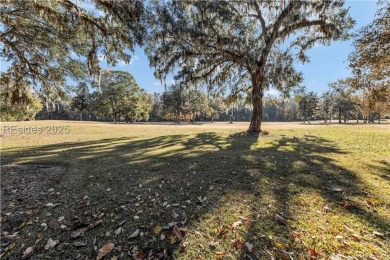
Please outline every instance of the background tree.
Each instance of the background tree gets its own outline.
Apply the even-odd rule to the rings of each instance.
[[[345,124],[348,119],[355,116],[358,108],[355,102],[352,97],[354,91],[351,87],[349,78],[344,80],[339,80],[335,82],[329,84],[332,92],[333,92],[332,97],[332,112],[337,114],[338,119],[339,123],[342,123],[342,118]]]
[[[213,123],[215,119],[218,119],[221,115],[222,114],[226,112],[226,106],[222,97],[221,97],[217,95],[208,99],[208,110],[209,110],[207,114],[208,114],[210,118],[212,123]]]
[[[122,112],[124,114],[126,122],[128,122],[132,123],[141,120],[145,120],[146,122],[149,118],[149,113],[150,113],[152,109],[151,102],[152,104],[152,99],[151,95],[142,90],[140,90],[136,93],[131,93],[133,94],[126,97],[125,97],[123,105]]]
[[[236,92],[250,90],[253,112],[249,132],[261,132],[262,99],[265,88],[272,86],[278,89],[296,84],[301,79],[300,74],[293,69],[293,50],[297,50],[297,58],[303,61],[308,61],[304,53],[317,42],[327,44],[334,40],[344,39],[348,37],[347,31],[352,27],[353,23],[341,1],[183,1],[178,1],[173,0],[157,2],[152,6],[153,11],[148,19],[152,22],[153,26],[147,50],[151,65],[156,67],[156,76],[163,79],[167,73],[174,71],[185,81],[211,82],[211,85],[229,88]],[[288,38],[290,44],[283,44]]]
[[[305,124],[306,120],[310,124],[310,120],[315,114],[318,103],[318,99],[317,94],[313,92],[308,92],[310,93],[304,93],[301,97],[300,95],[298,103],[299,113],[302,119],[303,118]]]
[[[278,110],[279,108],[277,103],[276,98],[272,97],[267,97],[264,99],[263,106],[263,118],[268,121],[275,121],[277,120]]]
[[[193,89],[188,85],[182,82],[169,86],[169,91],[164,92],[163,97],[163,101],[164,117],[169,120],[173,119],[179,124],[181,120],[185,120],[194,122],[196,118],[203,118],[207,115],[209,111],[207,95],[200,91],[195,88]]]
[[[112,111],[108,100],[103,96],[101,92],[97,91],[94,92],[90,94],[90,110],[93,114],[97,121],[98,120],[102,121],[109,120],[113,120],[112,117]]]
[[[364,92],[365,97],[364,98],[364,102],[365,110],[367,117],[366,121],[373,123],[376,117],[379,123],[382,116],[386,114],[386,113],[390,113],[390,89],[385,82],[377,84],[374,88]]]
[[[159,121],[162,119],[163,115],[163,105],[162,94],[158,93],[154,92],[156,93],[153,93],[151,104],[152,104],[152,108],[150,114],[150,120],[153,121]]]
[[[208,117],[209,110],[209,106],[207,96],[206,94],[200,91],[196,90],[189,90],[187,96],[186,102],[188,105],[188,109],[190,113],[191,121],[194,122],[197,118],[203,120],[207,115]]]
[[[144,91],[139,87],[134,78],[129,72],[119,71],[103,71],[100,87],[101,89],[100,95],[102,95],[96,99],[97,103],[110,110],[105,113],[111,115],[113,122],[117,122],[122,115],[131,119],[131,122],[135,121],[141,115],[141,111],[146,106],[139,103],[145,102],[146,96],[144,96]]]
[[[318,115],[323,118],[324,118],[324,123],[327,123],[327,121],[331,122],[332,108],[332,94],[330,91],[326,91],[321,95],[319,99],[318,109],[319,114]]]
[[[182,116],[185,109],[184,104],[184,97],[183,93],[182,88],[179,84],[174,84],[169,87],[168,91],[164,92],[162,96],[163,104],[163,112],[164,118],[169,120],[173,119],[175,122],[180,123],[181,119],[181,115]]]
[[[72,102],[71,107],[74,110],[79,111],[80,115],[80,119],[82,122],[83,118],[83,113],[85,113],[89,108],[89,90],[88,86],[86,82],[82,82],[78,84],[78,85],[75,92],[76,92],[76,96],[72,98]]]

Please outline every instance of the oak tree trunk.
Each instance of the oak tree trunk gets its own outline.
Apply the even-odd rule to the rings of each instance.
[[[263,99],[263,86],[264,78],[262,73],[255,74],[257,75],[252,76],[252,103],[253,109],[251,122],[248,131],[250,133],[261,133],[262,112],[263,104],[262,105]]]

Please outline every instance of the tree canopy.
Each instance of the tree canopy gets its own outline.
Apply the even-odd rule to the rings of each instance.
[[[96,12],[88,11],[82,4],[87,1],[55,0],[38,1],[22,0],[15,0],[11,1],[2,1],[0,9],[0,41],[3,46],[0,53],[0,57],[12,63],[6,72],[10,83],[18,86],[31,85],[42,89],[47,96],[56,89],[61,92],[67,76],[77,80],[84,77],[87,71],[91,75],[99,73],[99,55],[103,55],[109,64],[114,64],[118,59],[130,62],[131,55],[125,50],[134,51],[134,45],[142,42],[142,34],[143,28],[140,22],[140,18],[143,13],[143,2],[138,0],[132,0],[124,2],[100,0],[93,0]],[[24,92],[16,88],[17,94],[13,95],[12,103],[23,97]],[[22,80],[27,84],[19,84]],[[78,56],[85,60],[80,60]]]
[[[385,1],[378,1],[378,10],[374,20],[366,26],[359,30],[355,37],[354,45],[355,49],[349,56],[350,67],[354,76],[348,79],[350,87],[357,91],[361,91],[361,97],[359,102],[360,111],[365,119],[364,121],[373,122],[374,118],[382,115],[390,111],[390,46],[390,3]]]
[[[173,0],[154,3],[149,19],[152,23],[151,34],[148,40],[148,51],[151,63],[156,69],[156,77],[164,78],[169,72],[176,72],[177,77],[185,81],[200,81],[221,87],[228,87],[233,91],[250,90],[253,109],[252,121],[248,131],[253,132],[261,132],[262,101],[264,89],[270,86],[280,89],[298,84],[301,77],[294,69],[292,65],[293,58],[297,58],[303,62],[308,60],[304,53],[316,43],[328,44],[332,41],[349,38],[348,30],[355,24],[344,7],[343,1],[209,1],[178,1]]]
[[[367,77],[371,80],[378,81],[385,81],[389,85],[390,73],[390,3],[385,1],[379,1],[379,9],[374,20],[369,24],[361,29],[356,36],[354,43],[355,50],[351,54],[349,58],[351,67],[356,77]]]

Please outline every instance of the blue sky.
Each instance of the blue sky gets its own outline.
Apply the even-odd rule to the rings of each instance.
[[[347,59],[353,48],[351,39],[350,41],[335,42],[328,46],[317,45],[307,52],[310,62],[304,64],[296,63],[296,68],[304,74],[304,84],[308,90],[320,93],[326,90],[327,84],[350,75]],[[109,67],[105,61],[100,61],[100,66],[103,68],[128,71],[133,74],[136,80],[140,86],[149,92],[163,92],[164,88],[158,80],[153,75],[154,69],[149,67],[148,60],[142,49],[136,48],[131,64],[120,62],[114,67]],[[354,31],[366,25],[373,20],[377,8],[376,1],[355,1],[346,1],[346,6],[350,7],[350,14],[356,21]],[[1,62],[1,70],[4,71],[8,64]],[[167,86],[173,78],[170,76],[167,80]],[[276,91],[270,90],[270,94],[277,95]],[[91,8],[88,5],[87,9]]]

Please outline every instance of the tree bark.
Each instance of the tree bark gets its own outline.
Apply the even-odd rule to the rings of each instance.
[[[252,103],[253,109],[251,121],[248,131],[250,133],[261,133],[262,112],[263,104],[262,105],[263,99],[263,83],[264,79],[263,74],[258,73],[257,75],[252,76]]]
[[[342,123],[342,118],[341,109],[340,107],[338,113],[339,123]]]

